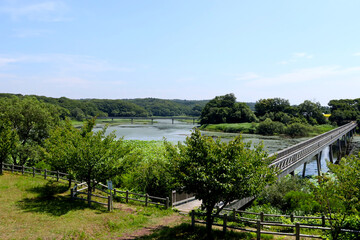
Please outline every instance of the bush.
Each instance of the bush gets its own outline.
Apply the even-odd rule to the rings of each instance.
[[[259,124],[256,130],[257,133],[265,135],[269,135],[280,134],[284,132],[285,126],[283,123],[279,122],[272,121],[271,119],[267,118],[266,120],[260,123]]]
[[[286,127],[285,131],[286,135],[290,136],[291,137],[303,137],[308,136],[311,131],[311,127],[307,125],[299,123],[293,123]]]
[[[291,213],[295,211],[302,215],[317,213],[321,211],[321,207],[319,203],[314,199],[314,195],[310,193],[307,193],[299,191],[291,191],[287,193],[286,193],[284,197],[284,200],[287,212]]]

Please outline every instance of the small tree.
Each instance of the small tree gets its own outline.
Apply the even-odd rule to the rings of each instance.
[[[130,149],[127,145],[125,145],[122,139],[116,141],[114,134],[105,135],[106,128],[94,133],[92,130],[96,119],[91,119],[86,122],[81,130],[77,130],[68,123],[64,126],[53,131],[51,136],[46,142],[46,146],[47,150],[46,154],[48,163],[57,170],[65,170],[74,175],[76,179],[87,181],[88,189],[88,193],[91,193],[98,182],[109,180],[117,174],[123,157],[129,153]],[[89,205],[91,199],[89,197]]]
[[[266,158],[267,154],[263,149],[263,145],[257,145],[251,150],[251,143],[244,143],[241,139],[241,135],[228,143],[222,142],[219,139],[215,141],[210,137],[202,136],[199,130],[194,130],[190,137],[187,137],[184,145],[180,143],[176,146],[166,143],[167,155],[172,164],[174,175],[178,188],[182,188],[185,192],[195,194],[195,198],[201,200],[206,212],[207,232],[209,237],[214,219],[212,214],[216,204],[223,203],[215,213],[216,215],[231,202],[237,199],[241,199],[257,195],[265,186],[275,180],[275,170],[267,167],[271,160]]]
[[[314,191],[319,202],[321,204],[323,213],[330,219],[329,221],[331,229],[330,233],[331,235],[331,239],[357,239],[356,237],[352,238],[348,236],[342,237],[345,233],[340,232],[342,227],[344,229],[347,218],[352,215],[358,215],[360,208],[360,159],[354,156],[350,156],[341,160],[340,165],[328,163],[329,168],[333,174],[333,176],[322,176],[318,177],[318,184],[314,185]]]

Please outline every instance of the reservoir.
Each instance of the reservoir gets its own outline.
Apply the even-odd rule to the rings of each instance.
[[[109,126],[106,133],[108,134],[112,132],[119,138],[123,137],[126,140],[162,141],[165,139],[168,141],[175,143],[185,141],[186,137],[190,135],[194,127],[198,126],[191,123],[182,122],[175,120],[173,124],[171,119],[154,119],[154,123],[145,124],[133,123]],[[250,141],[255,144],[263,143],[266,151],[270,154],[286,148],[306,140],[307,138],[291,138],[280,136],[267,136],[252,134],[242,134],[242,138],[246,142]],[[220,138],[224,141],[229,141],[240,134],[202,131],[202,134],[211,136],[215,138]],[[306,171],[306,176],[317,175],[317,165],[315,159],[307,164]],[[326,148],[323,152],[321,162],[321,168],[322,172],[327,172],[326,162],[329,158],[329,148]],[[301,175],[302,173],[302,167],[299,167],[294,173]],[[359,137],[355,137],[353,141],[359,142]],[[97,125],[99,130],[102,126]],[[335,159],[337,155],[334,153]]]

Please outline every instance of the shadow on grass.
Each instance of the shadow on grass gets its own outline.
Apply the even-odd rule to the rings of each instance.
[[[254,239],[254,235],[249,233],[229,231],[224,235],[222,231],[218,230],[213,230],[211,238],[206,238],[206,228],[201,226],[196,226],[193,231],[190,224],[183,223],[183,224],[173,227],[163,227],[154,231],[152,234],[135,238],[135,239],[140,240],[166,240],[171,239],[180,240],[200,240],[211,239],[215,240],[226,239],[232,240],[245,239]],[[134,239],[133,237],[128,239]]]
[[[78,200],[72,200],[69,195],[65,196],[59,195],[65,193],[69,190],[67,186],[56,182],[49,181],[46,185],[38,187],[34,187],[26,190],[39,195],[34,198],[25,198],[22,200],[17,202],[17,206],[25,211],[30,212],[37,212],[49,214],[55,216],[60,216],[65,214],[71,211],[78,210],[82,210],[89,207],[86,201]],[[100,212],[106,212],[106,209],[96,204],[92,204],[92,208],[97,210]]]

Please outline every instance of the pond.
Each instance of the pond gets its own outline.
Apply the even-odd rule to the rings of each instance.
[[[158,141],[166,140],[175,143],[185,141],[186,137],[190,135],[193,128],[197,126],[192,124],[175,120],[173,124],[171,119],[154,119],[154,124],[137,124],[139,123],[109,126],[107,130],[107,134],[113,131],[118,139],[122,137],[126,140],[142,140],[149,141],[153,140]],[[269,153],[273,153],[296,144],[309,138],[290,138],[279,136],[267,136],[252,134],[242,134],[242,138],[246,142],[250,141],[255,144],[263,143],[265,148]],[[211,136],[215,138],[219,137],[224,141],[229,141],[239,134],[229,133],[209,132],[202,132],[202,134]],[[317,175],[317,165],[315,159],[307,164],[306,171],[307,176]],[[323,173],[327,171],[326,162],[329,158],[329,148],[327,148],[322,155],[321,164]],[[294,172],[297,174],[302,174],[302,167],[300,167]],[[355,141],[360,142],[360,139],[355,137]],[[103,126],[97,125],[98,130]]]

